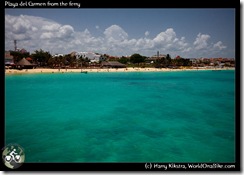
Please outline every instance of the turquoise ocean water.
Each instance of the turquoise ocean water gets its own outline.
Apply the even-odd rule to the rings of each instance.
[[[26,162],[221,162],[235,162],[235,71],[228,70],[226,71],[194,71],[143,73],[90,73],[86,74],[76,73],[50,74],[5,75],[5,144],[16,143],[23,147],[26,155]]]

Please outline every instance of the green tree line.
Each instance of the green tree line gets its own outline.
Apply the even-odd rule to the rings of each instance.
[[[88,67],[89,65],[89,60],[90,59],[81,57],[77,59],[74,55],[69,54],[62,56],[57,56],[53,57],[50,53],[41,49],[35,51],[31,55],[29,52],[23,53],[15,51],[10,51],[10,53],[13,57],[15,64],[23,58],[25,58],[29,57],[32,59],[32,63],[36,64],[41,67],[52,67],[50,68],[64,67],[68,66],[69,67]],[[158,58],[152,63],[148,61],[146,56],[143,56],[138,53],[135,53],[129,57],[125,57],[123,56],[118,59],[116,60],[118,61],[123,64],[129,65],[135,67],[147,67],[147,66],[159,68],[171,67],[186,66],[192,66],[192,62],[188,59],[185,59],[180,57],[176,59],[172,59],[170,55],[168,54],[164,57]],[[108,55],[104,54],[104,56],[108,61]],[[115,60],[117,59],[110,59],[111,62],[111,60]]]

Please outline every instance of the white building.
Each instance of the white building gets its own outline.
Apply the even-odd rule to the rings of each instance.
[[[104,57],[101,55],[91,52],[76,52],[75,55],[77,59],[81,57],[85,59],[85,58],[89,58],[87,59],[91,62],[97,62],[97,63],[101,61],[104,61]]]
[[[57,54],[53,55],[53,57],[65,56],[63,55],[65,54]]]

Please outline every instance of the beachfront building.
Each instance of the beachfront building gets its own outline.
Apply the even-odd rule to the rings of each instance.
[[[157,53],[159,54],[155,55],[154,55],[150,57],[146,58],[145,62],[146,60],[146,63],[155,63],[156,61],[157,60],[161,58],[166,58],[166,55],[162,54]]]
[[[193,58],[195,59],[191,59],[192,63],[193,66],[196,67],[213,67],[211,68],[215,67],[219,68],[228,67],[235,67],[235,59],[233,58]]]
[[[126,65],[121,63],[117,61],[106,61],[108,62],[103,61],[101,64],[101,67],[104,68],[126,68]]]
[[[5,65],[8,66],[13,65],[14,64],[14,60],[12,54],[11,56],[10,51],[5,51]]]
[[[56,54],[52,56],[54,57],[52,58],[57,57],[61,57],[59,56],[63,57],[65,55],[63,54]]]
[[[105,58],[101,55],[96,53],[90,52],[76,52],[75,55],[77,59],[81,58],[82,56],[82,58],[87,59],[92,63],[98,63],[105,60]]]

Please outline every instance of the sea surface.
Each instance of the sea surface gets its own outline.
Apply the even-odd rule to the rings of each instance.
[[[139,162],[212,162],[235,162],[235,71],[231,70],[219,71],[205,71],[156,72],[88,73],[89,74],[77,73],[33,74],[13,75],[5,75],[5,144],[17,143],[25,150],[25,162],[89,162],[93,163],[100,162],[126,162],[130,163]]]

